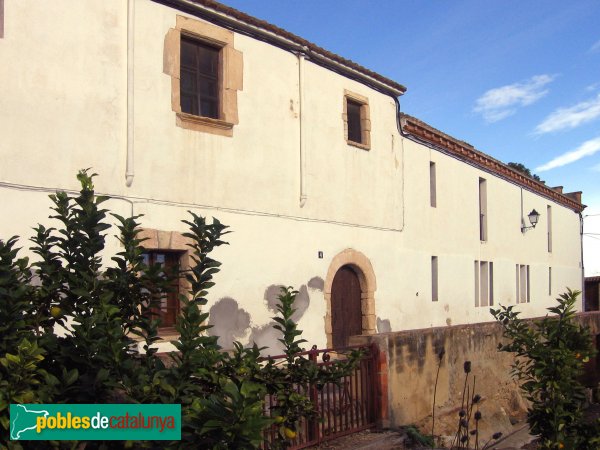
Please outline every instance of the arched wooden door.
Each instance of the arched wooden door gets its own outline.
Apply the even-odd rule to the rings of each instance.
[[[342,266],[337,272],[333,280],[331,294],[332,343],[334,348],[347,347],[350,336],[362,334],[361,290],[359,279],[355,271],[349,266]]]

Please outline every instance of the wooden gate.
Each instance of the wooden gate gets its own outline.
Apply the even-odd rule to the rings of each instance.
[[[357,366],[350,375],[343,378],[339,385],[329,383],[319,389],[315,386],[296,386],[297,391],[309,397],[318,413],[318,417],[314,419],[301,421],[297,430],[297,436],[291,443],[290,449],[300,449],[318,444],[322,442],[374,427],[378,421],[379,401],[382,395],[378,381],[377,366],[377,346],[360,347],[356,346],[344,348],[343,350],[362,349],[364,353]],[[333,350],[318,350],[315,345],[311,350],[297,355],[307,357],[320,365],[327,365],[334,364],[330,356],[338,354]],[[268,449],[277,436],[278,430],[277,426],[273,426],[266,434],[264,448]],[[265,408],[267,414],[276,407],[276,397],[271,395],[267,399]],[[284,355],[272,359],[284,359]]]

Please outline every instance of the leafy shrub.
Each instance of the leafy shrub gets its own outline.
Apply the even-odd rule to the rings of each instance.
[[[80,448],[115,448],[119,446],[146,448],[193,448],[236,449],[257,448],[263,440],[263,431],[277,421],[265,415],[264,400],[267,393],[277,396],[277,413],[286,419],[280,422],[282,432],[272,447],[286,448],[300,419],[316,414],[309,398],[295,390],[295,386],[312,384],[318,386],[337,381],[353,367],[354,359],[321,367],[301,355],[301,332],[291,318],[296,291],[289,288],[282,290],[276,322],[286,349],[285,364],[261,359],[258,347],[245,348],[237,342],[232,353],[221,352],[216,338],[207,334],[206,296],[222,264],[209,256],[216,247],[226,244],[222,239],[229,228],[214,218],[209,224],[204,217],[191,213],[191,219],[183,222],[189,227],[191,269],[167,275],[159,265],[146,266],[137,216],[126,218],[113,214],[122,248],[111,260],[112,266],[103,269],[101,255],[105,246],[105,232],[110,228],[108,211],[101,207],[107,198],[95,195],[92,175],[82,170],[77,176],[82,190],[74,198],[61,191],[51,196],[53,217],[58,223],[58,228],[37,225],[32,241],[37,261],[30,265],[28,258],[18,258],[17,237],[0,242],[0,416],[0,447],[20,448],[28,443],[8,441],[9,403],[169,403],[182,405],[182,441],[154,445],[150,442],[85,442]],[[188,293],[180,295],[181,311],[175,326],[180,337],[172,343],[178,351],[169,353],[170,361],[166,364],[158,357],[155,343],[160,340],[158,317],[151,313],[176,277],[184,277],[190,287]],[[33,448],[59,448],[61,443],[36,441]],[[54,333],[57,326],[62,327],[63,334]],[[78,443],[70,442],[68,448],[76,448]]]
[[[588,329],[576,323],[574,319],[574,305],[580,292],[568,289],[557,299],[558,305],[547,309],[552,314],[539,321],[527,321],[519,318],[519,312],[514,311],[512,306],[490,311],[504,329],[504,337],[510,339],[508,343],[499,345],[499,351],[515,353],[516,359],[512,366],[512,374],[517,380],[530,403],[528,411],[528,421],[532,433],[541,437],[541,448],[546,449],[566,448],[571,449],[596,449],[600,443],[599,427],[583,423],[583,411],[585,400],[585,390],[579,379],[582,374],[583,365],[594,353],[590,333]]]
[[[412,424],[402,427],[402,428],[408,439],[408,444],[414,446],[424,447],[429,448],[433,448],[435,444],[433,436],[425,435],[420,431],[416,425]]]

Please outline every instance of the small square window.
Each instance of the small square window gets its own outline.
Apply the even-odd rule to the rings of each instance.
[[[370,126],[368,98],[345,90],[343,109],[343,116],[346,142],[351,145],[368,150],[370,147]]]

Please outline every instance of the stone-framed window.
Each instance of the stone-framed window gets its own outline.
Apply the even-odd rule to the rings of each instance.
[[[369,150],[371,145],[370,134],[371,127],[369,105],[368,98],[359,94],[344,89],[343,110],[342,116],[344,123],[344,135],[346,142],[350,145]]]
[[[164,293],[159,300],[154,308],[152,308],[152,315],[159,319],[159,328],[163,330],[167,329],[174,333],[177,319],[180,313],[180,303],[179,298],[181,282],[178,276],[171,282],[170,291]],[[182,253],[178,252],[159,250],[146,250],[142,255],[145,264],[149,267],[156,265],[161,266],[161,272],[167,275],[174,275],[180,273],[180,265]]]
[[[178,15],[176,19],[176,27],[168,32],[165,38],[163,66],[163,72],[171,77],[171,108],[175,113],[177,127],[225,136],[232,136],[234,126],[239,123],[237,100],[237,92],[243,89],[243,54],[234,48],[234,33],[209,23]],[[195,48],[195,61],[190,60]],[[198,97],[202,92],[203,98]]]
[[[189,253],[191,240],[179,232],[173,231],[167,231],[148,228],[142,228],[137,238],[142,239],[141,245],[145,250],[145,255],[148,255],[147,263],[154,263],[165,264],[166,268],[172,267],[177,264],[180,270],[184,271],[189,269],[191,260]],[[161,336],[164,340],[178,335],[173,327],[175,318],[173,314],[178,315],[180,308],[178,295],[165,296],[165,305],[162,300],[156,315],[165,315],[169,317],[165,326],[161,327]],[[177,283],[176,290],[177,294],[189,292],[190,287],[189,282],[182,276]],[[168,258],[177,258],[169,264]],[[157,259],[162,256],[165,259]]]

